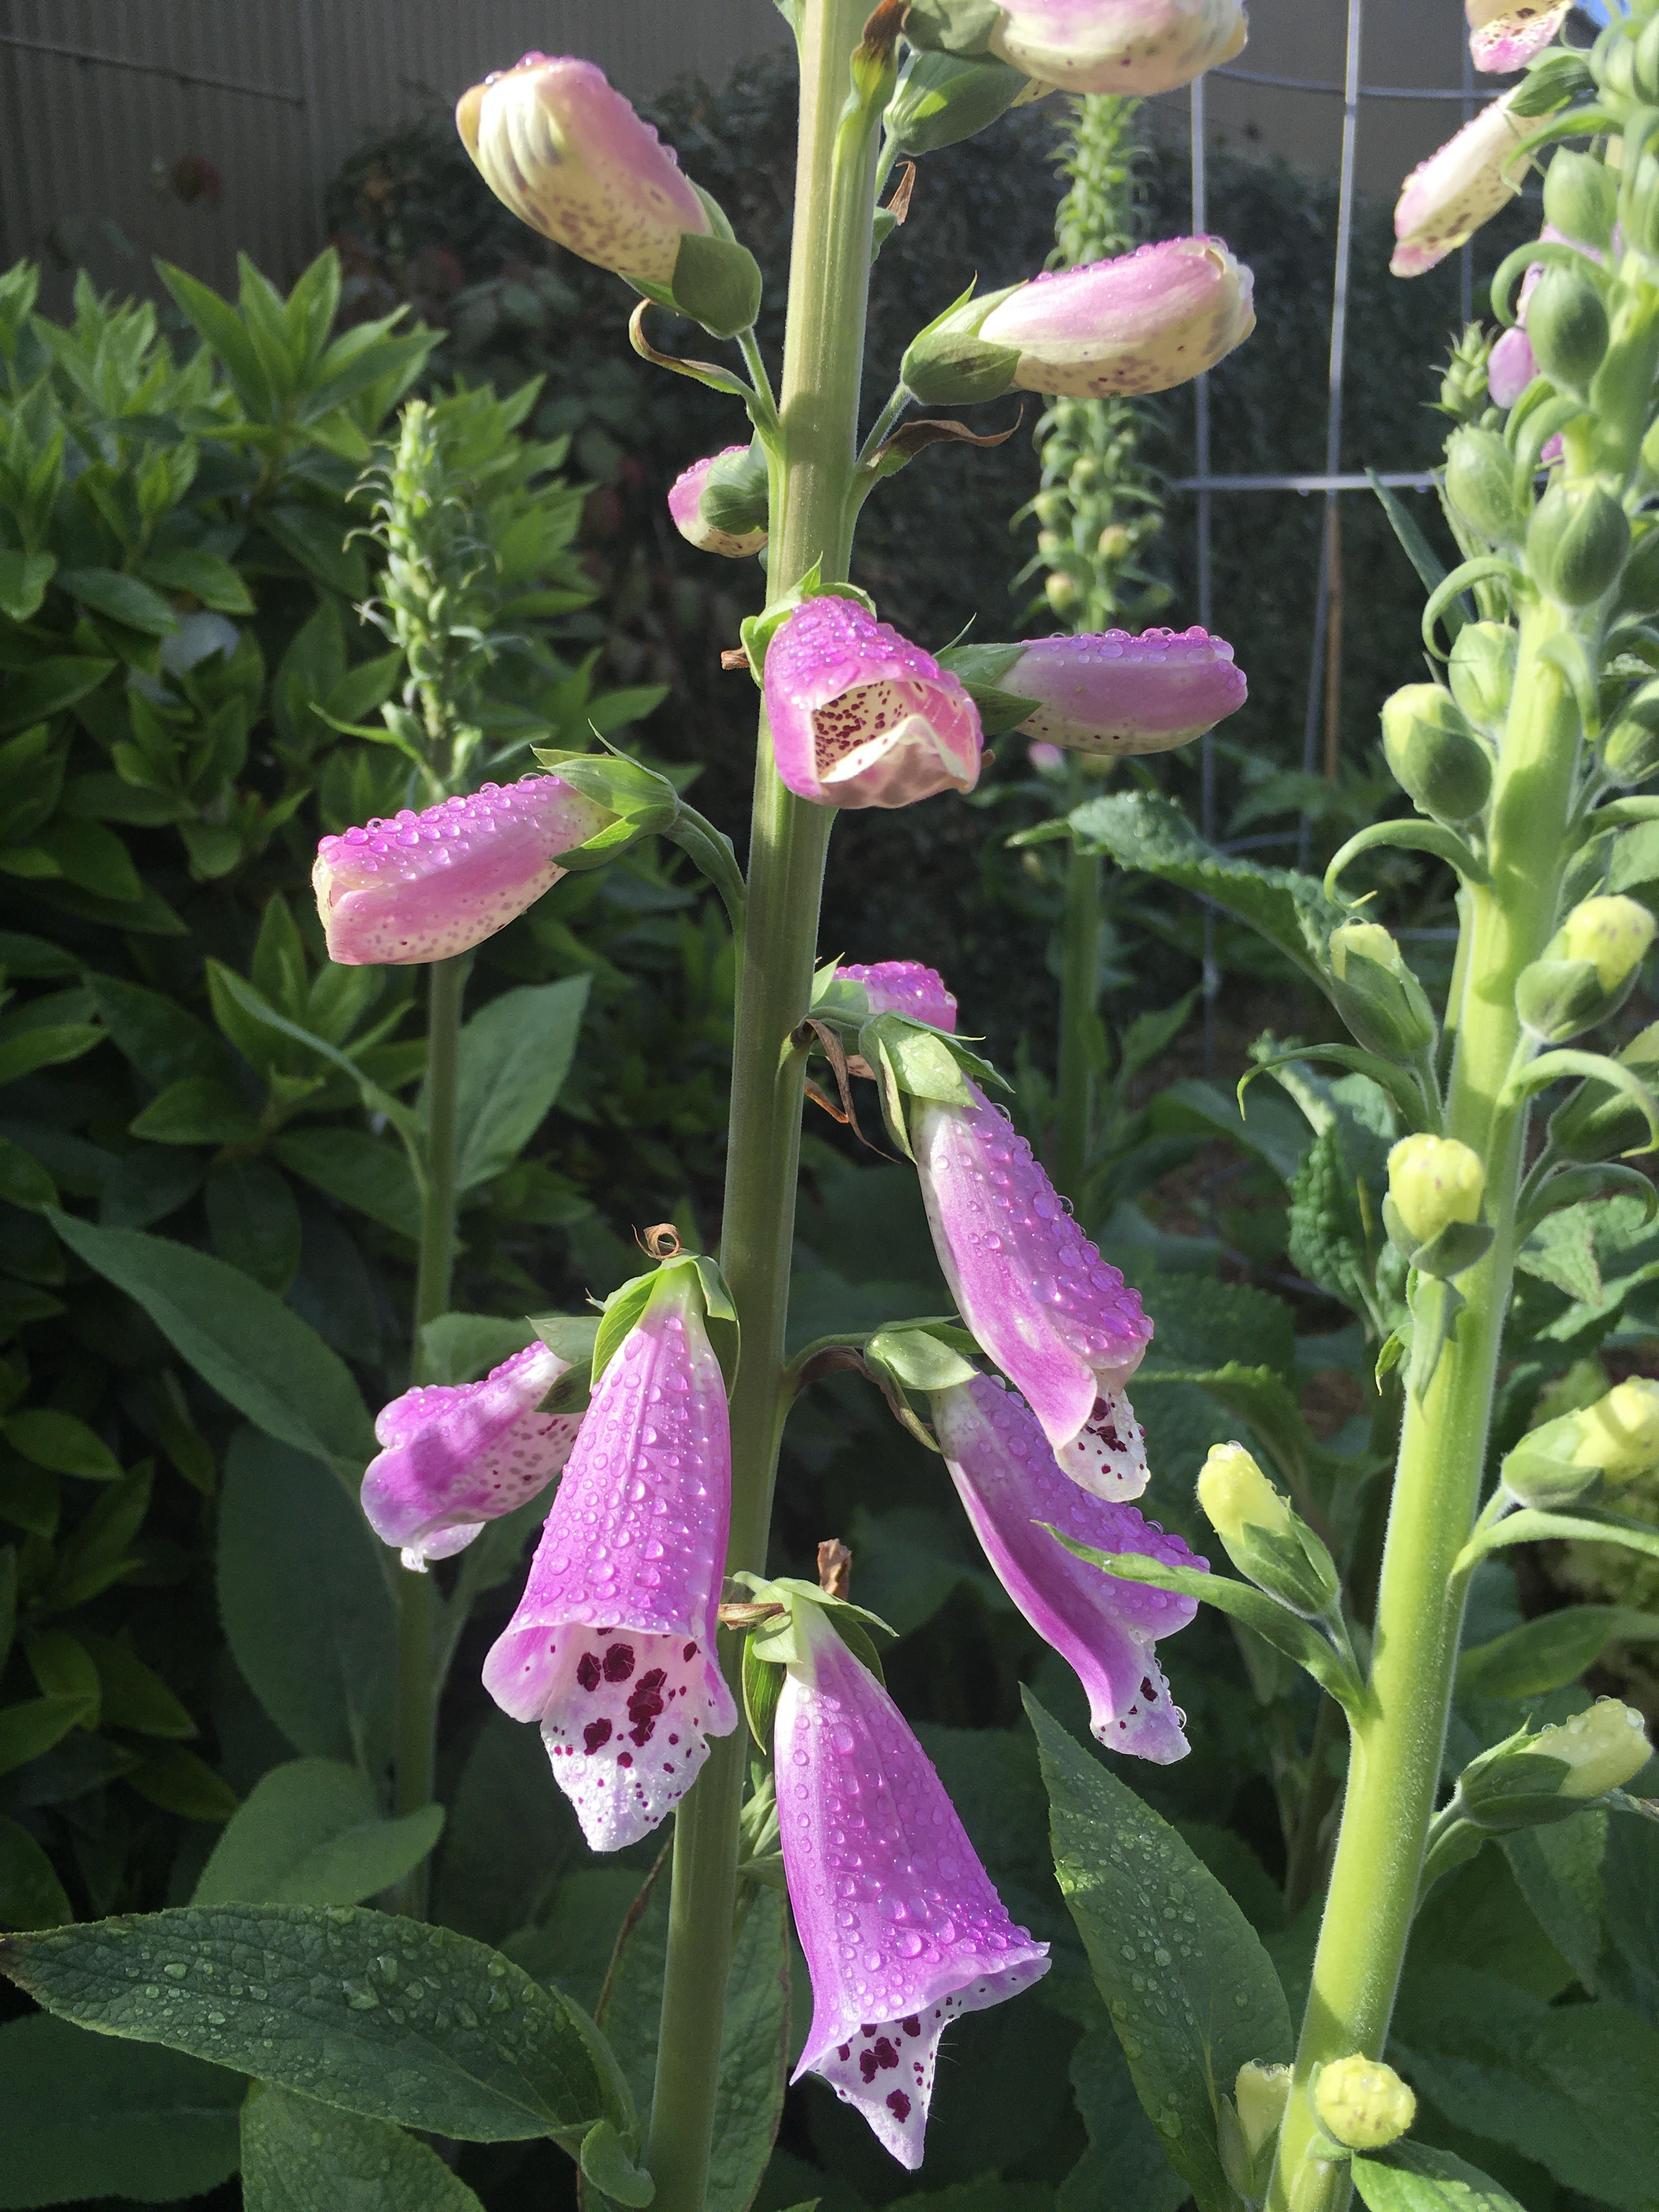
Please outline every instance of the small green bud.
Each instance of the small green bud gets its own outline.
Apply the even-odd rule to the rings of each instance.
[[[1386,702],[1382,712],[1382,745],[1392,773],[1420,811],[1446,823],[1461,823],[1481,813],[1489,795],[1492,775],[1490,760],[1454,696],[1435,684],[1421,683],[1404,686]]]
[[[1622,990],[1635,976],[1652,943],[1656,924],[1650,911],[1636,901],[1623,896],[1604,896],[1583,901],[1568,914],[1561,933],[1565,957],[1570,960],[1589,960],[1594,965],[1603,990],[1610,994]]]
[[[1490,620],[1465,623],[1453,644],[1447,675],[1454,699],[1471,724],[1494,738],[1504,726],[1512,690],[1517,657],[1517,635],[1510,626]]]
[[[1366,1049],[1393,1059],[1413,1060],[1431,1044],[1437,1031],[1434,1014],[1420,983],[1404,962],[1396,942],[1387,929],[1376,923],[1345,924],[1332,933],[1328,946],[1334,997],[1339,1011],[1356,1040]]]
[[[1505,1486],[1521,1503],[1548,1510],[1590,1497],[1607,1484],[1617,1485],[1643,1474],[1659,1463],[1659,1383],[1644,1377],[1632,1377],[1605,1393],[1590,1406],[1563,1413],[1530,1431],[1504,1459],[1501,1475]]]
[[[1527,1746],[1532,1755],[1564,1760],[1569,1771],[1559,1785],[1559,1796],[1578,1803],[1596,1798],[1633,1780],[1653,1753],[1642,1715],[1614,1698],[1602,1697],[1586,1711],[1543,1731]]]
[[[1650,522],[1644,531],[1634,537],[1632,550],[1620,576],[1613,611],[1618,615],[1633,614],[1650,619],[1659,607],[1659,526]],[[1659,473],[1659,450],[1650,459],[1645,441],[1643,459],[1651,472]],[[1659,422],[1647,434],[1650,441],[1659,431]]]
[[[1525,527],[1524,510],[1516,495],[1514,461],[1502,436],[1497,431],[1466,425],[1455,431],[1448,441],[1444,484],[1447,499],[1458,516],[1474,531],[1494,543],[1518,543]]]
[[[1551,47],[1528,64],[1526,78],[1509,96],[1510,114],[1526,119],[1547,114],[1572,99],[1580,97],[1594,89],[1595,81],[1583,51],[1575,48]]]
[[[1548,1133],[1552,1148],[1566,1158],[1587,1164],[1614,1158],[1647,1144],[1650,1133],[1645,1119],[1634,1102],[1607,1085],[1592,1079],[1579,1085],[1550,1118]],[[1616,1055],[1618,1061],[1650,1085],[1659,1082],[1659,1022],[1647,1027]]]
[[[1589,605],[1605,593],[1617,579],[1629,546],[1629,523],[1621,505],[1594,479],[1561,479],[1553,484],[1533,513],[1525,537],[1528,567],[1541,588],[1561,605],[1574,607]]]
[[[1559,386],[1583,394],[1606,356],[1609,337],[1608,316],[1596,284],[1586,271],[1555,264],[1548,266],[1532,295],[1527,314],[1527,333],[1540,369]]]
[[[994,60],[911,48],[883,118],[890,138],[899,153],[914,157],[933,152],[978,133],[1025,96],[1032,88],[1023,72]]]
[[[1251,2062],[1240,2067],[1235,2084],[1235,2101],[1245,2142],[1253,2159],[1275,2141],[1286,2108],[1292,2084],[1293,2070],[1288,2064]]]
[[[1604,250],[1610,241],[1618,211],[1618,179],[1604,162],[1591,155],[1565,149],[1557,152],[1544,176],[1543,198],[1546,222],[1565,238]]]
[[[1652,1753],[1641,1715],[1613,1698],[1605,1697],[1567,1722],[1531,1735],[1525,1728],[1480,1755],[1462,1772],[1449,1811],[1487,1833],[1510,1833],[1524,1827],[1556,1823],[1636,1778]]]
[[[1400,2076],[1387,2064],[1358,2054],[1323,2065],[1311,2089],[1311,2103],[1316,2118],[1329,2136],[1344,2147],[1360,2151],[1376,2150],[1395,2141],[1411,2128],[1417,2112],[1414,2094]]]
[[[1617,106],[1627,105],[1636,98],[1634,77],[1634,41],[1626,35],[1623,18],[1614,18],[1598,38],[1589,57],[1589,67],[1602,94]]]
[[[1232,1562],[1246,1577],[1297,1613],[1314,1620],[1328,1613],[1337,1602],[1340,1583],[1327,1547],[1267,1480],[1251,1455],[1239,1443],[1212,1445],[1196,1485],[1199,1500]]]
[[[1079,596],[1078,586],[1073,578],[1061,571],[1053,571],[1046,580],[1045,593],[1052,610],[1058,614],[1066,614],[1074,606]]]
[[[1524,1028],[1534,1036],[1551,1045],[1563,1044],[1594,1026],[1610,1010],[1608,998],[1592,961],[1546,956],[1522,969],[1516,982],[1514,1006]]]
[[[1485,1189],[1485,1169],[1478,1154],[1459,1140],[1417,1133],[1396,1142],[1388,1157],[1389,1194],[1403,1226],[1419,1246],[1427,1247],[1449,1225],[1474,1224],[1479,1221]]]
[[[1650,19],[1635,40],[1632,65],[1632,75],[1634,89],[1642,100],[1650,105],[1659,104],[1659,19]]]
[[[1659,677],[1642,684],[1623,702],[1604,726],[1597,747],[1603,771],[1613,781],[1630,787],[1644,781],[1659,769]]]

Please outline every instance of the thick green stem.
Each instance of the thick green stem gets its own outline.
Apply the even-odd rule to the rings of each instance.
[[[422,1334],[425,1325],[447,1310],[453,1267],[456,1203],[456,1114],[460,1019],[469,959],[463,956],[431,965],[428,973],[428,1121],[426,1153],[428,1183],[422,1218],[414,1310],[411,1382],[428,1380]],[[434,1797],[437,1682],[434,1662],[435,1601],[430,1574],[399,1571],[397,1583],[398,1659],[395,1732],[394,1812],[399,1815],[419,1809]],[[425,1917],[428,1878],[423,1866],[407,1877],[398,1892],[398,1909],[414,1917]]]
[[[1057,1111],[1053,1153],[1054,1179],[1060,1193],[1079,1204],[1089,1158],[1096,1097],[1098,979],[1103,863],[1097,855],[1085,853],[1074,841],[1069,850],[1064,919]]]
[[[1346,2171],[1311,2156],[1314,2124],[1305,2091],[1313,2066],[1357,2052],[1382,2056],[1403,1961],[1439,1778],[1466,1587],[1453,1568],[1477,1508],[1503,1322],[1510,1293],[1526,1109],[1499,1103],[1520,1035],[1513,1000],[1519,971],[1540,953],[1553,928],[1576,757],[1578,722],[1568,684],[1541,652],[1566,619],[1553,606],[1533,605],[1522,612],[1518,670],[1492,812],[1492,883],[1463,893],[1463,989],[1446,1130],[1480,1153],[1486,1170],[1486,1217],[1496,1233],[1487,1256],[1458,1281],[1468,1303],[1422,1395],[1408,1389],[1376,1606],[1370,1710],[1355,1720],[1347,1791],[1268,2212],[1337,2212],[1347,2192]]]
[[[791,795],[777,777],[762,717],[750,857],[747,926],[739,971],[721,1262],[740,1317],[743,1349],[730,1407],[733,1455],[730,1569],[763,1569],[776,1457],[805,1061],[790,1041],[809,1007],[823,865],[833,813]],[[769,586],[777,598],[818,561],[825,582],[846,578],[873,204],[872,146],[867,127],[841,124],[868,0],[806,0],[802,28],[800,129],[781,425],[782,458],[770,538]],[[702,1774],[676,1814],[670,1931],[647,2163],[656,2184],[653,2212],[702,2212],[717,2092],[719,2049],[732,1931],[745,1747],[741,1732],[715,1742]]]

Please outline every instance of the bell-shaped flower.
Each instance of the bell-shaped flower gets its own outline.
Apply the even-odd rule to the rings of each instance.
[[[1235,57],[1246,45],[1247,19],[1240,0],[1004,0],[1000,21],[989,36],[989,52],[1043,84],[1068,92],[1153,94],[1187,84],[1203,72]]]
[[[670,285],[684,234],[709,235],[713,226],[709,211],[668,149],[592,62],[531,52],[510,70],[493,74],[463,94],[456,110],[457,125],[467,151],[493,191],[523,222],[577,254],[638,284]]]
[[[1124,1389],[1153,1333],[1139,1297],[1077,1224],[1024,1139],[971,1082],[969,1107],[915,1099],[909,1133],[939,1262],[967,1328],[1028,1401],[1061,1468],[1074,1483],[1103,1498],[1138,1497],[1147,1481],[1144,1436]]]
[[[1555,39],[1571,10],[1573,0],[1553,0],[1553,4],[1541,4],[1536,0],[1465,0],[1466,18],[1470,28],[1469,50],[1475,70],[1489,74],[1509,74],[1519,70]]]
[[[1035,640],[1000,680],[1001,689],[1040,702],[1018,728],[1027,735],[1073,750],[1113,756],[1147,754],[1176,748],[1195,738],[1244,703],[1249,688],[1230,644],[1195,626],[1183,632],[1152,628],[1136,636],[1117,629],[1097,635],[1058,635]]]
[[[764,462],[747,446],[733,445],[694,463],[677,477],[666,497],[671,517],[680,534],[699,550],[732,559],[757,553],[768,542],[767,475]]]
[[[729,1526],[731,1461],[726,1399],[720,1368],[708,1341],[696,1272],[689,1267],[664,1270],[641,1317],[611,1357],[594,1392],[545,1525],[520,1605],[483,1662],[483,1686],[511,1717],[539,1723],[556,1780],[572,1802],[591,1849],[619,1850],[653,1830],[690,1787],[708,1754],[708,1737],[730,1733],[738,1717],[716,1661],[715,1627]]]
[[[1048,1529],[1102,1551],[1138,1553],[1172,1565],[1202,1569],[1208,1564],[1128,1504],[1110,1503],[1087,1494],[1061,1472],[1038,1423],[1021,1399],[990,1378],[981,1376],[932,1395],[936,1435],[956,1487],[994,1571],[1030,1626],[1075,1670],[1090,1698],[1091,1732],[1107,1747],[1166,1765],[1187,1754],[1182,1717],[1154,1656],[1155,1641],[1188,1625],[1197,1610],[1197,1600],[1112,1576],[1069,1553]]]
[[[1044,394],[1085,397],[1153,393],[1178,386],[1213,368],[1249,335],[1255,326],[1252,275],[1217,238],[1199,235],[1146,245],[1124,256],[1038,276],[1001,299],[978,325],[980,346],[1006,349],[1018,356],[1010,373],[1013,386]]]
[[[382,1541],[401,1547],[404,1567],[423,1572],[429,1560],[451,1557],[472,1541],[489,1521],[507,1513],[543,1490],[565,1466],[580,1425],[580,1415],[545,1412],[542,1404],[570,1364],[537,1342],[517,1352],[483,1378],[467,1384],[416,1386],[382,1408],[374,1431],[383,1448],[365,1472],[361,1492],[364,1514]]]
[[[951,2017],[1003,2002],[1046,1972],[1048,1947],[1011,1922],[933,1766],[888,1693],[848,1650],[819,1606],[801,1600],[793,1611],[798,1662],[787,1668],[775,1720],[775,1774],[781,1850],[795,1923],[812,1981],[813,2017],[794,2079],[815,2071],[864,2117],[884,2148],[908,2170],[920,2166],[940,2035]]]
[[[555,776],[529,775],[506,787],[488,782],[477,792],[448,799],[419,813],[409,810],[320,840],[312,878],[330,958],[342,964],[431,963],[467,951],[507,926],[562,877],[556,856],[586,842],[615,817]]]
[[[817,803],[848,807],[899,807],[948,789],[969,791],[978,780],[983,744],[979,714],[959,679],[854,599],[830,594],[805,600],[775,632],[766,653],[763,684],[777,772],[790,790]]]
[[[871,1014],[891,1012],[948,1032],[956,1031],[958,1003],[938,973],[918,962],[890,961],[871,964],[842,963],[836,970],[837,981],[856,984],[862,989]]]
[[[1403,277],[1419,276],[1438,264],[1503,207],[1521,189],[1516,151],[1527,124],[1510,112],[1513,94],[1506,94],[1479,112],[1406,179],[1395,213],[1395,247],[1389,264],[1392,273]]]

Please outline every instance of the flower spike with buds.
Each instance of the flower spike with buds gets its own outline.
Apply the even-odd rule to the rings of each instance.
[[[593,1393],[514,1614],[484,1659],[483,1686],[512,1718],[538,1722],[557,1782],[574,1807],[591,1849],[616,1850],[648,1833],[689,1789],[708,1755],[708,1736],[730,1733],[738,1716],[715,1658],[715,1628],[730,1512],[731,1449],[725,1382],[708,1337],[696,1264],[665,1266],[651,1285],[643,1311],[612,1355]]]
[[[1520,190],[1516,155],[1525,125],[1510,113],[1514,94],[1507,94],[1480,112],[1407,178],[1394,214],[1396,246],[1389,264],[1393,274],[1407,278],[1424,274],[1460,246]]]
[[[889,1695],[847,1648],[821,1607],[803,1597],[793,1606],[795,1660],[787,1668],[774,1728],[777,1812],[788,1890],[813,1986],[813,2019],[794,2078],[815,2071],[863,2115],[884,2148],[909,2171],[920,2166],[939,2039],[950,2019],[1011,1998],[1047,1972],[1047,1948],[1011,1922],[932,1765]]]
[[[375,1434],[383,1449],[364,1473],[361,1498],[365,1516],[381,1540],[401,1547],[404,1568],[424,1572],[429,1560],[450,1557],[474,1540],[484,1525],[540,1492],[569,1459],[581,1416],[544,1411],[544,1401],[570,1364],[541,1343],[534,1343],[471,1384],[416,1386],[386,1405],[376,1419]]]
[[[764,665],[764,692],[778,774],[791,791],[820,804],[858,808],[902,806],[949,789],[970,791],[979,778],[982,740],[979,714],[958,678],[853,599],[832,594],[809,599],[789,616],[771,638]]]
[[[1248,689],[1244,672],[1235,665],[1232,646],[1195,626],[1182,633],[1152,628],[1136,636],[1116,629],[1093,635],[1056,635],[1031,641],[1000,681],[1007,691],[1040,702],[1018,728],[1032,738],[1073,750],[1117,757],[1164,751],[1190,742],[1244,704]]]
[[[1165,1765],[1185,1756],[1189,1747],[1153,1652],[1154,1641],[1186,1626],[1197,1612],[1197,1600],[1103,1573],[1058,1543],[1050,1528],[1099,1551],[1139,1553],[1177,1566],[1204,1566],[1182,1540],[1147,1522],[1133,1507],[1092,1498],[1061,1472],[1040,1426],[1021,1399],[989,1377],[981,1376],[932,1395],[936,1433],[957,1490],[998,1578],[1035,1631],[1075,1669],[1090,1698],[1091,1733],[1107,1747]]]
[[[312,878],[331,959],[343,964],[431,963],[468,951],[507,926],[561,878],[557,856],[586,842],[614,818],[610,811],[581,796],[557,777],[532,775],[505,788],[489,782],[473,793],[451,798],[418,814],[411,810],[321,839]]]
[[[1520,70],[1553,42],[1571,9],[1572,0],[1553,0],[1553,4],[1541,4],[1536,0],[1465,0],[1465,15],[1470,27],[1469,49],[1474,69],[1484,73],[1506,75]]]
[[[671,516],[679,533],[697,549],[730,558],[742,558],[759,551],[767,544],[768,489],[765,461],[750,447],[734,445],[693,464],[677,478],[666,496]]]
[[[914,1101],[911,1134],[922,1194],[939,1264],[968,1328],[1026,1399],[1066,1474],[1103,1498],[1138,1497],[1147,1481],[1144,1437],[1124,1390],[1152,1334],[1139,1297],[1079,1228],[1025,1142],[971,1081],[966,1108],[920,1098]]]

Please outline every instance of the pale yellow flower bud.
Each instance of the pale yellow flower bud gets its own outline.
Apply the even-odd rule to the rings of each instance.
[[[1234,2094],[1241,2128],[1251,2158],[1255,2160],[1276,2136],[1288,2101],[1292,2081],[1292,2068],[1287,2064],[1268,2064],[1251,2061],[1238,2069]]]
[[[1391,1149],[1388,1161],[1389,1193],[1402,1224],[1420,1245],[1426,1245],[1451,1223],[1473,1223],[1479,1219],[1484,1192],[1484,1167],[1477,1153],[1460,1141],[1419,1133],[1401,1139]]]
[[[1655,934],[1655,920],[1646,908],[1630,897],[1620,896],[1595,896],[1580,902],[1567,916],[1561,933],[1566,958],[1592,961],[1604,991],[1620,990],[1645,957]]]
[[[1311,2102],[1316,2118],[1334,2140],[1352,2149],[1368,2151],[1385,2147],[1404,2134],[1412,2126],[1417,2108],[1413,2091],[1389,2066],[1357,2054],[1324,2066],[1313,2088]]]
[[[1332,971],[1339,981],[1346,981],[1350,959],[1355,957],[1374,963],[1397,975],[1404,971],[1404,964],[1396,942],[1389,930],[1378,923],[1363,922],[1343,925],[1332,933],[1329,942]]]
[[[1241,1541],[1247,1528],[1254,1527],[1272,1534],[1290,1534],[1292,1522],[1287,1504],[1244,1447],[1235,1442],[1212,1445],[1197,1484],[1198,1500],[1218,1534],[1229,1547]]]
[[[1558,1785],[1559,1796],[1583,1801],[1598,1797],[1632,1781],[1653,1753],[1641,1714],[1613,1698],[1605,1697],[1565,1723],[1547,1728],[1524,1745],[1527,1754],[1564,1760],[1569,1769]]]
[[[1625,1481],[1644,1473],[1659,1462],[1659,1382],[1646,1377],[1632,1377],[1622,1382],[1588,1408],[1571,1417],[1579,1433],[1572,1460],[1579,1466],[1599,1468],[1608,1480]]]

